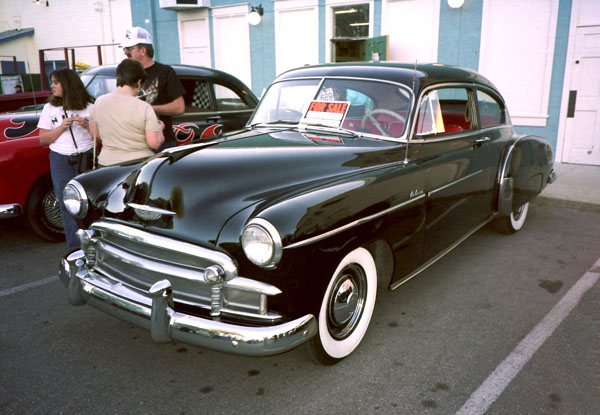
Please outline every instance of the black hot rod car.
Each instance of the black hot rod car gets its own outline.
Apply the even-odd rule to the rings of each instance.
[[[71,213],[80,220],[81,249],[63,258],[59,272],[72,304],[89,304],[125,320],[149,329],[155,342],[179,341],[231,353],[269,356],[303,344],[317,362],[332,365],[352,353],[365,335],[374,309],[378,281],[394,290],[421,272],[491,220],[503,232],[512,233],[523,227],[530,201],[554,178],[552,147],[541,137],[515,135],[503,98],[492,84],[474,71],[435,64],[414,66],[397,64],[334,64],[299,68],[280,75],[267,90],[244,130],[209,141],[169,150],[144,161],[103,168],[74,178],[66,187],[63,198]]]

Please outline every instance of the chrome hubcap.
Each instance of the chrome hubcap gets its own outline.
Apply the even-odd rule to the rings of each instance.
[[[513,212],[512,216],[514,221],[518,221],[522,214],[524,209],[524,205],[521,206]]]
[[[330,334],[336,339],[340,340],[350,335],[360,320],[364,307],[366,295],[366,278],[363,270],[357,264],[352,264],[345,268],[338,276],[331,292],[328,302],[328,306],[327,321]]]
[[[50,190],[45,196],[42,203],[42,207],[44,214],[50,223],[52,225],[59,228],[63,227],[62,217],[61,216],[59,204],[54,190]]]

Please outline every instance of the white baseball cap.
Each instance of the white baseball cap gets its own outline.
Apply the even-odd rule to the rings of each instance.
[[[152,44],[152,36],[148,31],[143,28],[139,27],[133,27],[126,30],[125,37],[124,41],[120,45],[121,48],[127,47],[131,47],[142,43],[145,44]]]

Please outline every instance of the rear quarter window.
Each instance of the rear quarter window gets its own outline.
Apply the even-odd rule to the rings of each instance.
[[[504,108],[499,101],[484,91],[477,90],[477,97],[481,128],[485,128],[505,124],[506,120]]]

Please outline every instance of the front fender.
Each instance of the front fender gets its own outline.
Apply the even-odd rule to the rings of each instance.
[[[132,185],[133,180],[131,180],[132,175],[136,175],[140,163],[130,164],[125,164],[105,167],[78,175],[74,179],[82,185],[85,190],[88,200],[90,208],[85,218],[81,220],[83,226],[86,228],[94,221],[100,217],[109,204],[115,205],[123,205],[125,201],[124,196],[128,187]],[[119,211],[118,207],[111,210]],[[121,196],[118,195],[120,189],[121,191]]]
[[[398,276],[403,272],[412,270],[419,263],[422,242],[418,236],[423,233],[425,195],[414,190],[423,188],[424,177],[418,166],[410,164],[395,163],[386,166],[364,170],[360,173],[310,187],[292,194],[288,193],[254,205],[237,213],[223,228],[219,236],[218,246],[236,258],[240,274],[275,285],[283,291],[286,305],[294,303],[288,310],[301,309],[305,312],[314,312],[314,306],[318,306],[327,283],[340,260],[348,252],[358,247],[389,247],[375,251],[388,252],[387,259],[392,257],[403,266],[397,268]],[[268,221],[279,231],[284,250],[280,264],[273,269],[266,270],[260,269],[247,261],[240,245],[239,239],[245,225],[252,219],[258,217]],[[392,277],[393,265],[390,259],[388,266],[381,273],[382,280],[386,285]]]

